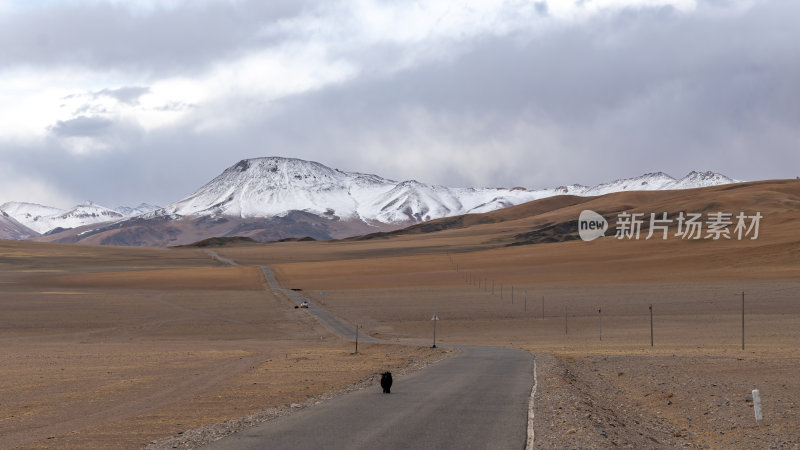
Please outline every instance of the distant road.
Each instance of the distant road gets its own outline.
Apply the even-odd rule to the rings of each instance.
[[[350,325],[344,323],[330,315],[327,311],[321,308],[318,304],[309,302],[311,307],[308,310],[316,319],[333,333],[344,339],[354,341],[355,339],[355,329]],[[265,266],[261,267],[272,290],[281,292],[294,302],[299,306],[303,301],[310,301],[299,292],[281,287],[275,278],[271,269]],[[358,337],[360,342],[383,342],[367,336],[362,335]]]
[[[216,252],[212,250],[206,250],[207,253],[211,255],[212,258],[224,264],[225,264],[233,266],[238,266],[239,264],[232,260],[221,256]]]
[[[226,437],[205,447],[209,449],[367,449],[390,450],[423,449],[524,449],[527,437],[528,406],[532,383],[533,359],[531,353],[513,349],[482,347],[462,347],[459,354],[407,376],[395,378],[391,394],[383,394],[378,386],[348,394]],[[315,304],[308,311],[336,334],[348,339],[354,339],[353,331]],[[270,268],[263,267],[264,273],[272,289],[281,291],[298,304],[306,299],[299,292],[280,288]],[[382,342],[369,337],[370,342]]]

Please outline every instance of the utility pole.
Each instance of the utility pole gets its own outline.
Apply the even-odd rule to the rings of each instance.
[[[602,308],[600,308],[598,309],[599,317],[599,325],[600,337],[600,341],[602,341]]]
[[[745,348],[745,308],[744,291],[742,291],[741,297],[742,301],[741,322],[742,333],[741,334],[741,349],[744,350]]]
[[[358,354],[358,345],[359,333],[359,329],[361,326],[362,325],[358,324],[356,326],[356,330],[355,349],[355,354]]]
[[[433,343],[432,348],[437,348],[436,343],[436,323],[437,323],[439,319],[437,315],[438,314],[434,314],[431,320],[433,321]]]

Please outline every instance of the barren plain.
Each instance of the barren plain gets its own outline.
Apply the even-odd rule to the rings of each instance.
[[[3,242],[0,246],[2,313],[0,320],[0,345],[3,349],[0,373],[0,448],[140,448],[152,441],[205,425],[220,423],[275,407],[286,407],[372,378],[379,370],[398,370],[442,353],[414,347],[362,344],[355,356],[352,345],[332,337],[301,310],[265,289],[262,272],[256,267],[225,267],[206,253],[198,250],[139,249]]]
[[[3,356],[0,434],[4,447],[138,447],[160,437],[293,403],[366,379],[383,368],[400,368],[441,355],[413,345],[371,345],[358,354],[265,287],[258,266],[270,265],[285,288],[299,289],[316,304],[378,339],[410,344],[432,340],[432,314],[438,314],[437,343],[504,346],[527,349],[536,354],[538,378],[534,424],[538,448],[596,448],[623,447],[799,448],[800,444],[800,350],[800,235],[795,228],[800,218],[800,181],[780,180],[683,191],[623,193],[594,198],[557,197],[489,213],[434,221],[402,231],[343,241],[276,243],[215,248],[216,253],[241,265],[225,266],[202,249],[136,249],[4,242],[0,246],[3,313],[0,328]],[[590,242],[577,241],[576,219],[582,209],[592,209],[610,219],[620,212],[722,212],[763,214],[758,239],[685,240],[675,236],[672,228],[668,239],[615,239],[612,235]],[[758,388],[764,404],[764,420],[756,424],[749,392]],[[744,296],[744,351],[742,347],[742,292]]]

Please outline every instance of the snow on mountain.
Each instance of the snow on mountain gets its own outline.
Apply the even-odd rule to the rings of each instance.
[[[0,239],[5,239],[18,240],[25,239],[39,235],[40,234],[22,224],[16,220],[4,211],[0,211]]]
[[[363,205],[359,212],[360,216],[386,223],[399,223],[410,222],[415,223],[441,217],[458,214],[464,209],[459,197],[450,189],[442,186],[427,185],[414,180],[398,183],[382,195]]]
[[[0,209],[20,223],[33,230],[39,233],[45,233],[51,229],[49,223],[45,223],[45,218],[52,216],[63,214],[65,211],[59,208],[51,207],[33,203],[19,202],[8,202],[0,206]]]
[[[323,216],[346,218],[359,218],[359,206],[395,186],[395,182],[373,175],[342,172],[317,163],[297,159],[272,157],[244,160],[227,169],[220,175],[187,197],[152,213],[151,216],[176,215],[184,216],[213,215],[225,215],[245,218],[280,216],[292,210],[304,211]]]
[[[210,226],[235,217],[240,229],[212,231],[238,233],[256,229],[261,219],[280,218],[280,226],[287,229],[317,223],[303,233],[331,234],[362,233],[376,227],[394,227],[456,215],[487,212],[555,195],[597,196],[622,191],[684,189],[732,183],[737,181],[715,172],[691,172],[679,180],[661,172],[652,173],[593,186],[571,185],[545,189],[505,188],[453,188],[422,183],[414,180],[398,182],[375,175],[336,170],[316,162],[280,157],[267,157],[240,161],[190,195],[163,208],[143,203],[136,207],[119,207],[115,211],[90,202],[79,205],[68,211],[31,203],[10,202],[0,206],[0,210],[7,214],[0,226],[8,236],[22,236],[31,231],[41,234],[105,222],[114,222],[99,227],[95,231],[140,226],[155,218],[160,223],[184,217],[196,219],[206,217],[215,219],[195,226]]]
[[[57,208],[30,203],[16,202],[10,202],[0,206],[0,209],[20,223],[40,234],[44,234],[58,228],[68,229],[84,225],[117,220],[124,218],[122,214],[91,202],[86,202],[67,211]]]
[[[43,223],[48,224],[48,231],[58,228],[68,229],[86,225],[124,219],[123,215],[115,211],[88,201],[77,206],[70,210],[58,215],[48,217],[41,219]]]
[[[160,209],[160,206],[149,204],[144,202],[135,207],[123,206],[119,206],[113,210],[119,213],[126,217],[132,217],[136,216]]]
[[[622,179],[588,188],[579,193],[576,192],[575,195],[583,195],[588,196],[603,195],[616,192],[629,191],[641,191],[660,190],[671,189],[668,187],[676,181],[674,178],[662,172],[650,173],[638,177]]]
[[[710,171],[700,172],[692,171],[684,177],[676,181],[667,188],[670,189],[688,189],[702,187],[734,183],[738,181],[724,175]]]
[[[193,216],[230,216],[244,218],[284,216],[291,211],[301,211],[332,219],[355,219],[370,223],[400,224],[421,222],[447,216],[485,212],[547,197],[565,194],[584,196],[602,195],[619,191],[680,189],[736,182],[723,175],[710,172],[692,172],[680,181],[662,172],[652,173],[593,186],[572,185],[549,189],[530,190],[522,188],[452,188],[422,183],[414,180],[398,182],[373,175],[340,171],[315,162],[291,158],[267,157],[240,161],[187,197],[164,208],[145,214],[143,218]]]

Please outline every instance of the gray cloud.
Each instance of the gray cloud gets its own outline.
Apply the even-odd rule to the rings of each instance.
[[[800,14],[799,3],[777,0],[757,3],[745,13],[732,12],[729,5],[703,2],[696,12],[684,13],[667,8],[626,10],[581,22],[441,42],[433,57],[414,59],[419,49],[385,41],[365,47],[332,47],[330,55],[351,61],[359,70],[354,78],[276,100],[224,96],[210,104],[171,104],[159,108],[190,111],[187,116],[173,125],[148,131],[88,108],[75,118],[56,122],[49,131],[56,139],[26,146],[0,141],[4,164],[46,179],[78,200],[88,198],[110,205],[145,201],[165,204],[183,197],[241,158],[280,155],[311,159],[346,170],[371,172],[397,179],[414,178],[438,184],[544,187],[570,183],[592,184],[660,169],[678,177],[693,169],[716,170],[741,179],[793,177],[800,162],[800,59],[800,31],[793,22]],[[291,2],[262,10],[261,2],[228,4],[206,4],[138,15],[118,6],[60,6],[46,13],[29,13],[20,24],[0,23],[0,38],[4,41],[18,31],[21,48],[0,47],[0,64],[85,65],[110,70],[155,74],[192,73],[234,56],[305,36],[305,32],[262,33],[264,26],[307,10]],[[61,140],[75,137],[99,139],[110,150],[90,156],[65,152]],[[134,105],[149,87],[94,89],[90,92]],[[228,127],[203,127],[198,124],[232,115],[243,119]],[[398,70],[386,70],[402,60],[412,61]]]
[[[259,32],[264,26],[280,19],[293,16],[308,7],[308,2],[292,0],[268,1],[246,0],[233,2],[189,1],[172,10],[168,5],[157,6],[151,11],[142,11],[133,3],[122,2],[111,4],[100,2],[54,2],[45,8],[37,7],[24,8],[14,14],[0,14],[0,41],[9,45],[0,45],[0,66],[29,65],[45,67],[62,66],[79,66],[102,70],[128,70],[148,72],[155,77],[159,74],[193,74],[220,59],[270,44],[275,38],[259,38]]]
[[[133,106],[138,105],[140,97],[150,92],[150,88],[146,87],[138,87],[132,86],[130,87],[123,87],[115,89],[103,89],[93,93],[95,97],[101,96],[105,96],[113,98],[120,102]]]
[[[668,9],[629,11],[561,29],[539,38],[515,39],[493,37],[472,42],[470,48],[453,61],[431,63],[388,77],[376,76],[286,101],[287,109],[283,117],[264,123],[274,133],[287,136],[285,143],[342,163],[355,160],[349,153],[384,153],[367,161],[388,166],[392,154],[405,149],[410,154],[431,152],[430,148],[415,148],[434,140],[454,163],[470,155],[463,149],[482,149],[485,161],[477,157],[471,173],[467,163],[454,172],[449,166],[387,167],[393,177],[412,177],[423,171],[430,182],[469,184],[488,181],[485,171],[496,165],[495,176],[488,176],[490,184],[539,186],[573,182],[593,183],[660,169],[678,176],[698,167],[719,170],[744,179],[792,176],[800,157],[785,158],[797,144],[800,134],[793,130],[800,120],[796,103],[800,66],[790,55],[798,54],[799,35],[787,21],[800,11],[800,6],[786,2],[761,4],[746,15],[716,14],[706,9],[696,15],[679,13]],[[414,120],[410,111],[425,111],[433,118],[446,119],[438,137]],[[497,161],[495,145],[517,149],[512,161]],[[314,132],[306,134],[292,129],[313,122]],[[358,140],[361,135],[374,144],[369,146]]]
[[[107,133],[114,123],[110,120],[99,117],[80,116],[74,119],[63,121],[59,121],[50,128],[51,133],[60,137],[96,137]]]

